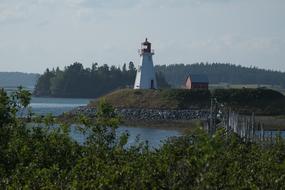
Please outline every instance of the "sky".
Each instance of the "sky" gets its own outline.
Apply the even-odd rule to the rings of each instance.
[[[47,68],[58,67],[62,68],[75,62],[80,62],[86,67],[90,67],[92,63],[106,64],[120,66],[132,60],[137,66],[139,60],[138,50],[142,41],[147,37],[155,51],[154,64],[170,64],[179,63],[190,64],[198,62],[222,62],[246,66],[250,66],[281,71],[285,71],[285,0],[0,0],[0,71],[13,71],[42,73]]]

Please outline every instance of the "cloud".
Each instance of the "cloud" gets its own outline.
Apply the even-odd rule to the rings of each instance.
[[[210,4],[217,3],[225,3],[234,2],[234,0],[65,0],[67,1],[74,2],[78,5],[79,5],[91,8],[113,8],[120,9],[139,8],[155,8],[155,7],[159,8],[166,7],[170,8],[177,7],[181,7],[197,5],[201,5],[207,3],[212,3]],[[242,1],[244,0],[239,0]]]
[[[128,9],[137,9],[162,8],[173,8],[205,4],[206,3],[228,2],[232,2],[234,0],[0,0],[0,22],[12,23],[18,21],[23,21],[38,16],[43,17],[47,17],[47,15],[43,16],[43,14],[49,10],[51,15],[55,10],[59,10],[65,12],[72,11],[76,12],[77,16],[81,17],[94,16],[91,14],[93,11],[93,14],[100,10],[99,12],[105,11],[109,12]]]
[[[285,28],[283,24],[284,13],[283,6],[285,1],[281,0],[224,0],[0,0],[0,22],[1,26],[0,35],[0,55],[3,61],[0,65],[0,70],[11,67],[22,69],[32,69],[36,72],[40,72],[49,66],[62,66],[67,65],[78,59],[85,63],[90,63],[95,60],[102,63],[119,64],[130,60],[137,61],[138,57],[136,51],[142,39],[149,37],[157,53],[155,57],[157,63],[170,64],[178,61],[188,63],[200,61],[227,61],[241,64],[249,62],[258,66],[266,64],[264,60],[271,58],[273,62],[285,59],[284,55],[280,52],[285,50],[284,39]]]
[[[39,19],[45,17],[45,18],[50,16],[52,17],[54,12],[60,9],[61,11],[65,12],[66,9],[75,9],[80,7],[80,4],[85,0],[1,0],[0,3],[0,22],[3,23],[10,23],[26,21],[31,19],[34,20],[37,18]]]
[[[25,6],[21,3],[13,4],[13,2],[8,2],[4,1],[0,3],[0,22],[8,22],[8,21],[12,22],[25,19],[26,18],[26,14],[23,11],[23,6]]]

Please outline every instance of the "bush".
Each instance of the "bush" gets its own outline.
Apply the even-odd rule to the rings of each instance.
[[[18,105],[18,97],[26,98],[21,92],[13,98],[9,98],[5,92],[1,90],[0,97],[0,142],[0,189],[281,189],[285,187],[285,144],[283,139],[277,137],[276,144],[264,146],[253,143],[246,143],[235,135],[225,137],[225,132],[221,130],[211,137],[201,130],[180,137],[169,139],[163,143],[162,147],[154,150],[149,148],[147,143],[140,143],[125,149],[128,138],[128,133],[118,137],[114,130],[118,125],[119,121],[114,113],[114,109],[107,103],[103,101],[99,104],[96,123],[92,123],[89,119],[83,116],[78,117],[83,125],[77,126],[87,137],[85,144],[79,144],[69,137],[67,125],[63,124],[56,128],[50,126],[55,122],[53,117],[48,117],[41,120],[37,119],[41,124],[34,124],[30,127],[23,120],[16,117],[15,112],[22,108],[21,100]]]

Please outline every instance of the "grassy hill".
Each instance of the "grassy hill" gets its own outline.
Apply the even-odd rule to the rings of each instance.
[[[122,90],[115,91],[102,97],[104,98],[115,107],[120,108],[137,108],[160,109],[185,109],[193,107],[198,108],[204,108],[208,107],[211,95],[209,90],[199,90],[191,91],[183,89],[171,89],[149,90],[142,90],[124,89]],[[93,101],[89,106],[96,106],[99,101]]]
[[[212,91],[204,90],[197,90],[175,89],[146,90],[140,90],[126,89],[115,91],[102,97],[116,108],[135,108],[158,109],[180,109],[197,108],[206,109],[210,107],[211,97],[214,97],[220,105],[222,104],[242,114],[250,114],[253,112],[258,115],[278,115],[285,114],[285,96],[276,91],[262,88],[254,89],[248,89],[244,88],[242,89],[217,89]],[[99,103],[97,99],[89,104],[89,106],[95,106]]]
[[[253,112],[258,115],[272,115],[285,114],[285,99],[284,95],[277,91],[269,89],[263,88],[252,89],[246,88],[240,89],[217,89],[213,91],[213,95],[218,101],[218,102],[223,104],[241,113],[247,114],[251,114]]]

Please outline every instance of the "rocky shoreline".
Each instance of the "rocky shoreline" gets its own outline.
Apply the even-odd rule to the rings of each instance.
[[[202,120],[206,120],[209,116],[210,113],[209,110],[186,109],[184,110],[168,110],[152,109],[148,109],[126,108],[119,108],[121,109],[116,108],[115,111],[122,119],[127,120],[142,120],[149,121],[170,120],[195,120],[197,119]],[[96,108],[87,107],[85,106],[81,106],[83,107],[78,107],[68,113],[71,115],[74,115],[83,114],[89,117],[95,117],[96,112]]]

